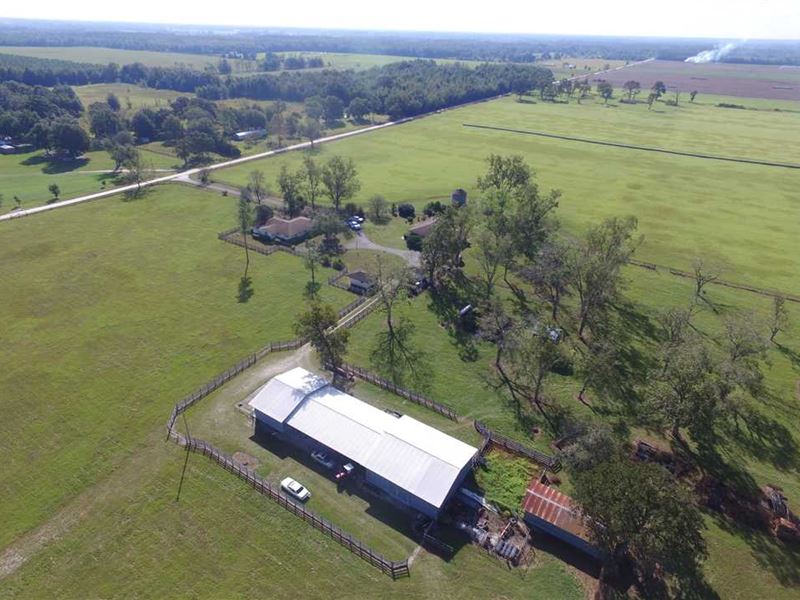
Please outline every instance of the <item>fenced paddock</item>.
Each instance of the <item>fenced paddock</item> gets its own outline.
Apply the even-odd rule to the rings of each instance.
[[[372,384],[410,401],[434,411],[444,416],[453,421],[458,421],[459,417],[455,411],[449,407],[429,399],[417,393],[406,389],[360,367],[345,363],[341,366],[347,373],[362,380]]]
[[[390,561],[364,544],[359,540],[310,510],[286,497],[274,486],[252,471],[244,467],[209,443],[195,438],[187,438],[171,430],[171,437],[186,449],[206,456],[226,470],[244,480],[254,489],[337,542],[362,559],[394,579],[410,576],[408,560]]]
[[[476,420],[474,424],[476,431],[483,436],[485,442],[480,449],[485,450],[493,444],[498,446],[510,452],[530,459],[554,473],[561,470],[561,463],[559,459],[537,450],[530,448],[492,431],[481,422]]]

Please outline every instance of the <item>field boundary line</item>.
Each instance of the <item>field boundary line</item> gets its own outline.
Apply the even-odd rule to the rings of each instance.
[[[732,282],[725,280],[715,280],[708,283],[742,291],[745,291],[773,298],[781,297],[788,301],[796,303],[800,303],[800,296],[781,292],[777,290],[771,290],[754,286]],[[690,279],[694,279],[694,274],[671,267],[666,266],[633,259],[629,259],[627,264],[657,272],[665,271],[674,276]]]
[[[539,131],[518,129],[479,124],[462,123],[463,127],[469,128],[490,130],[536,136],[566,141],[571,141],[618,148],[643,151],[710,160],[794,169],[800,169],[800,164],[739,157],[729,157],[710,154],[689,152],[656,147],[593,139],[549,133]]]

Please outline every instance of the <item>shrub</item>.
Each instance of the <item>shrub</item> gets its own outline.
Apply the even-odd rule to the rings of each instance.
[[[345,265],[342,259],[340,258],[336,258],[332,263],[332,268],[338,271],[343,271],[345,267]]]
[[[274,216],[274,211],[270,206],[264,205],[257,205],[255,211],[255,217],[257,226],[263,225],[267,221]]]
[[[409,219],[413,219],[415,216],[415,210],[414,206],[408,203],[403,203],[398,206],[397,210],[398,214],[401,218]]]
[[[358,216],[364,217],[364,211],[362,207],[353,202],[349,202],[345,204],[343,209],[345,214],[347,217]]]
[[[442,202],[437,200],[428,203],[425,207],[423,211],[424,214],[429,217],[439,214],[445,211],[446,207]]]
[[[410,233],[405,236],[405,240],[408,250],[422,251],[423,239],[419,234],[415,233]]]

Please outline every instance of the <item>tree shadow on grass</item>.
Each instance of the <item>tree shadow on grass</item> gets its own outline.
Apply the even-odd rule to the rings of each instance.
[[[707,512],[718,527],[730,535],[746,542],[754,559],[761,567],[774,575],[783,586],[800,586],[800,547],[787,544],[779,540],[769,532],[738,523],[718,512]]]
[[[254,294],[254,289],[252,283],[252,278],[248,276],[244,276],[238,281],[237,296],[237,301],[240,303],[247,303]]]
[[[58,174],[71,172],[85,166],[89,163],[90,159],[86,157],[81,157],[73,159],[62,158],[40,154],[29,157],[20,163],[26,166],[34,166],[43,165],[42,172],[46,174]]]
[[[473,362],[477,360],[479,355],[475,339],[473,328],[467,319],[459,315],[460,311],[468,305],[473,305],[472,319],[477,308],[477,295],[472,283],[466,279],[456,284],[441,285],[435,289],[431,289],[429,296],[430,300],[429,308],[436,316],[439,321],[446,329],[463,362]]]

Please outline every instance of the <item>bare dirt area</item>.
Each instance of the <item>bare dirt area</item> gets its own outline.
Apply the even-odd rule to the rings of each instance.
[[[630,66],[621,70],[607,72],[591,79],[604,79],[619,87],[629,80],[639,81],[644,89],[648,89],[656,81],[663,81],[669,90],[677,90],[688,92],[696,90],[702,94],[707,94],[754,98],[800,101],[800,68],[796,68],[768,65],[754,65],[711,63],[701,64],[657,60]]]

